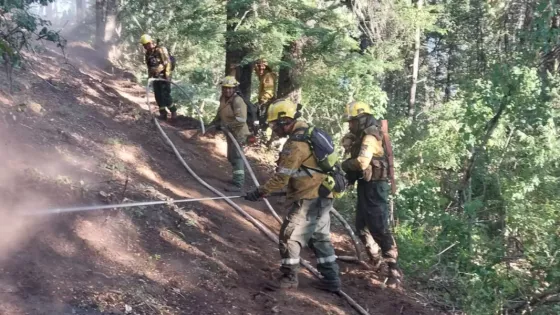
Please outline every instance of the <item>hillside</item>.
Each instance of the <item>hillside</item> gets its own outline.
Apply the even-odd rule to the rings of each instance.
[[[189,176],[156,131],[144,101],[145,88],[131,81],[125,71],[105,67],[105,63],[86,43],[70,42],[67,49],[68,61],[56,50],[50,47],[43,55],[27,55],[30,64],[14,73],[15,94],[9,95],[6,77],[0,77],[0,130],[1,148],[0,195],[3,201],[0,207],[0,314],[253,314],[356,314],[342,298],[312,289],[310,283],[315,280],[305,271],[299,291],[284,293],[262,292],[262,282],[272,278],[279,262],[277,247],[224,202],[211,201],[173,206],[158,206],[38,216],[21,216],[22,211],[66,206],[214,196]],[[398,292],[382,288],[375,274],[357,265],[341,263],[344,290],[372,314],[439,314],[424,304],[422,295],[407,289]],[[196,121],[183,117],[177,126],[165,125],[165,129],[197,174],[216,187],[222,187],[229,175],[224,138],[202,136],[189,129],[196,128]],[[247,204],[239,200],[243,208],[276,232],[280,225],[267,213],[263,203]],[[338,226],[333,237],[338,253],[350,252],[350,241]],[[250,151],[251,162],[261,171],[260,179],[265,180],[267,166]],[[281,216],[285,212],[277,200],[274,205]]]

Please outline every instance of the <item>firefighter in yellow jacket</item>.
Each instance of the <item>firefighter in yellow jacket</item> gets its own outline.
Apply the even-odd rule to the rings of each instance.
[[[306,123],[297,120],[299,115],[296,104],[288,100],[278,100],[270,105],[267,120],[276,135],[288,138],[281,152],[275,174],[263,185],[246,195],[247,200],[256,201],[263,197],[287,187],[287,201],[290,205],[288,214],[285,218],[280,231],[279,240],[279,247],[281,259],[281,276],[277,282],[269,283],[269,289],[282,289],[297,288],[298,284],[297,274],[299,269],[301,248],[310,242],[317,258],[317,269],[325,278],[316,286],[321,289],[333,292],[339,291],[340,287],[339,268],[336,262],[336,257],[330,238],[330,210],[333,203],[332,194],[325,197],[319,196],[319,190],[324,180],[326,175],[312,170],[319,168],[310,147],[307,142],[292,140],[291,136],[302,133],[309,127]]]
[[[270,103],[275,96],[275,87],[276,75],[268,65],[267,61],[263,59],[259,59],[255,65],[255,71],[258,77],[259,81],[259,85],[258,102],[260,106]]]
[[[259,80],[258,103],[260,115],[259,124],[264,131],[264,135],[266,139],[272,141],[272,131],[267,128],[266,124],[267,114],[267,110],[270,104],[275,98],[276,85],[276,75],[269,66],[265,59],[258,59],[255,64],[255,71],[257,75]]]
[[[219,129],[228,129],[236,139],[238,143],[242,146],[246,144],[248,137],[252,136],[247,124],[247,106],[241,96],[235,92],[239,84],[235,77],[231,76],[227,76],[221,81],[222,93],[220,99],[220,105],[217,114],[212,123]],[[227,187],[225,191],[239,192],[243,189],[245,178],[245,173],[243,161],[241,155],[230,138],[226,136],[227,142],[227,157],[233,169],[232,187]]]
[[[383,143],[383,137],[378,122],[373,116],[370,106],[362,102],[351,102],[346,106],[345,117],[349,124],[350,131],[356,138],[350,150],[351,156],[341,164],[342,169],[346,172],[350,182],[357,181],[357,189],[358,199],[356,215],[356,229],[367,250],[368,255],[374,264],[378,265],[380,260],[378,250],[380,246],[382,256],[389,269],[387,285],[394,287],[400,284],[402,276],[397,264],[398,251],[390,228],[388,216],[388,196],[389,192],[388,175],[388,162]]]
[[[172,64],[169,53],[165,47],[156,45],[150,35],[146,34],[141,36],[140,42],[143,46],[145,50],[145,61],[148,68],[148,72],[149,78],[155,78],[171,80],[172,68]],[[160,119],[165,120],[167,119],[167,109],[170,110],[172,119],[177,118],[177,109],[173,102],[171,95],[171,83],[164,81],[153,81],[153,88],[160,115]]]

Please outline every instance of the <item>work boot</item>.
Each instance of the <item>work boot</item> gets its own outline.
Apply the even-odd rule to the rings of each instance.
[[[321,290],[330,292],[335,293],[339,292],[341,287],[341,283],[340,279],[328,280],[330,279],[322,279],[312,285],[314,287]]]
[[[373,268],[373,270],[378,270],[383,260],[381,256],[378,252],[374,252],[372,248],[367,246],[366,247],[366,252],[369,258],[371,264]]]
[[[244,192],[244,191],[243,187],[236,185],[231,185],[233,186],[228,186],[224,188],[224,191],[229,192],[233,192],[240,193]]]
[[[175,111],[174,110],[171,114],[171,120],[176,120],[177,118],[177,112]]]
[[[284,290],[293,289],[297,289],[298,287],[298,279],[297,274],[282,274],[277,280],[273,281],[267,281],[265,284],[265,289],[267,289],[271,291]]]
[[[401,271],[399,267],[398,267],[396,263],[389,263],[388,266],[389,268],[387,281],[386,283],[389,288],[395,289],[400,287],[401,285],[402,280],[403,276]]]

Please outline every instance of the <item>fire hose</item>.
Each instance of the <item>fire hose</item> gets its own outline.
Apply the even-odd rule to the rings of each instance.
[[[353,242],[356,251],[357,257],[342,256],[338,256],[338,259],[343,260],[348,262],[352,262],[361,261],[361,254],[356,237],[356,236],[350,226],[344,218],[333,208],[329,211],[338,219],[347,231]],[[260,185],[251,166],[246,158],[244,153],[237,141],[230,131],[226,129],[225,131],[226,135],[231,141],[240,155],[255,185],[259,187]],[[269,202],[266,198],[263,198],[267,206],[271,212],[278,222],[282,223],[282,222]]]
[[[167,135],[163,130],[157,119],[154,116],[153,120],[159,132],[170,146],[181,163],[194,178],[204,186],[216,194],[222,197],[227,197],[218,190],[207,183],[195,173],[185,161],[175,146]],[[244,217],[254,225],[269,238],[269,239],[278,244],[280,239],[265,226],[232,201],[226,198],[224,200]],[[337,293],[348,301],[348,303],[358,312],[363,315],[368,315],[370,314],[342,290]],[[320,280],[322,277],[320,273],[307,261],[301,258],[301,264]]]
[[[158,130],[169,146],[170,146],[181,163],[190,174],[202,185],[221,197],[226,197],[223,193],[210,185],[197,175],[186,162],[170,139],[164,131],[156,117],[152,118]],[[277,236],[259,221],[257,220],[235,203],[229,199],[225,198],[224,200],[245,218],[253,224],[271,240],[277,244],[280,242]],[[367,311],[353,300],[351,297],[341,290],[337,293],[341,296],[359,313],[363,315],[370,315]],[[315,276],[320,279],[323,277],[320,274],[308,261],[301,259],[301,264]],[[149,107],[149,85],[153,80],[149,80],[146,91],[147,93],[146,101]],[[174,82],[168,81],[175,85],[177,86]],[[244,163],[248,164],[245,158]],[[204,126],[202,130],[204,134]],[[235,140],[234,143],[238,143]]]

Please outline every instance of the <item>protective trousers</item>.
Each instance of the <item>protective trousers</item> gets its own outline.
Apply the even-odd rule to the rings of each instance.
[[[389,225],[388,202],[389,186],[387,180],[375,181],[365,181],[360,179],[358,182],[358,201],[356,215],[356,229],[367,250],[371,250],[374,255],[381,247],[382,255],[387,263],[396,263],[398,255],[398,251]]]
[[[160,114],[163,116],[167,116],[166,107],[173,113],[177,111],[176,105],[173,105],[173,101],[171,95],[171,83],[163,81],[153,81],[153,88],[155,96],[156,102],[158,105]]]
[[[230,138],[226,136],[227,142],[227,158],[232,166],[232,170],[233,176],[232,181],[233,185],[239,187],[243,187],[245,180],[245,175],[244,164],[242,158],[235,145]]]
[[[335,252],[330,240],[330,211],[333,202],[332,199],[323,198],[305,199],[293,203],[281,227],[279,238],[279,247],[281,258],[281,272],[287,275],[295,275],[299,269],[301,248],[310,242],[317,258],[317,269],[324,276],[326,280],[339,280],[339,268],[336,262]]]

